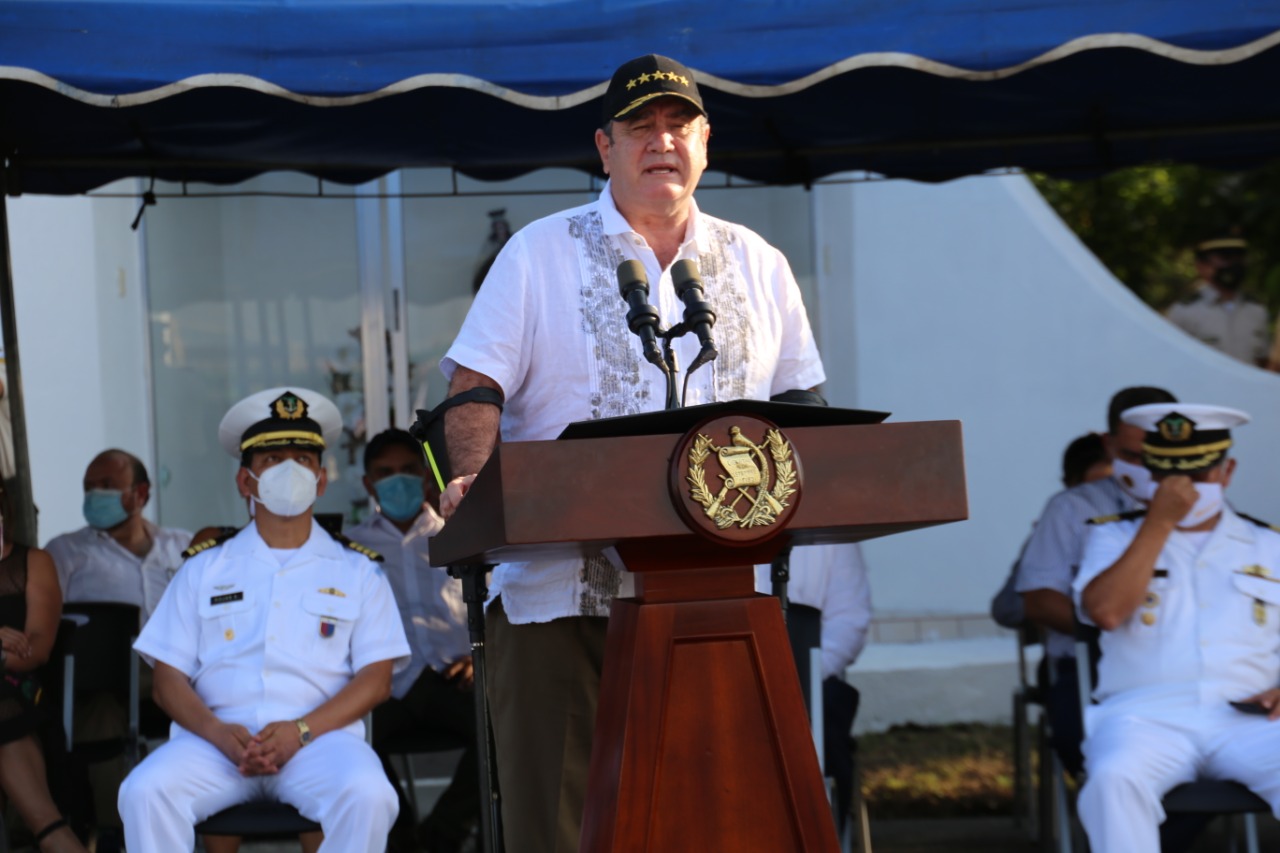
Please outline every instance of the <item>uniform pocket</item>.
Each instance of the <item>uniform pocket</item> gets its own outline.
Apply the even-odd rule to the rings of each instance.
[[[249,635],[253,602],[246,592],[206,589],[201,594],[198,606],[198,613],[201,618],[202,643],[206,652],[216,657],[221,650],[231,647],[237,639],[243,639]]]
[[[1258,626],[1273,627],[1280,623],[1280,585],[1279,581],[1240,572],[1233,574],[1233,584],[1236,590],[1247,597],[1251,621]]]
[[[310,625],[308,630],[327,644],[331,643],[345,651],[349,643],[354,622],[359,612],[359,604],[350,598],[329,593],[316,591],[304,594],[302,604]]]

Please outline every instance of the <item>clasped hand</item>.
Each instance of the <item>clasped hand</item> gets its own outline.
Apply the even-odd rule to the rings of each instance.
[[[302,745],[297,725],[291,721],[277,721],[268,724],[256,735],[251,735],[244,726],[224,723],[217,745],[220,751],[238,767],[240,773],[245,776],[274,775],[298,752]]]

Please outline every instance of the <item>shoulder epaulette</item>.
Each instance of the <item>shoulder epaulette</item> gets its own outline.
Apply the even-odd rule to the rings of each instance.
[[[384,558],[380,553],[349,538],[339,533],[331,533],[334,540],[349,549],[361,554],[367,558],[375,562],[383,562]]]
[[[1100,525],[1125,520],[1133,520],[1145,516],[1147,510],[1143,509],[1139,509],[1115,514],[1096,517],[1088,519],[1087,524],[1092,525]]]
[[[1260,527],[1266,528],[1276,532],[1280,532],[1280,527],[1277,526],[1270,523],[1237,511],[1237,515],[1246,520]]]
[[[213,547],[223,544],[239,532],[239,528],[231,527],[220,527],[217,534],[213,536],[194,543],[182,552],[183,559],[188,559]]]

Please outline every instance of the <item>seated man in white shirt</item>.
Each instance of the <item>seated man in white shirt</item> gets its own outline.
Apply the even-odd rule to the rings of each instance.
[[[158,527],[141,515],[150,497],[150,482],[145,466],[132,454],[114,448],[98,454],[85,470],[83,513],[88,526],[56,537],[45,546],[55,563],[65,602],[112,601],[138,605],[144,623],[156,606],[183,559],[182,552],[191,542],[191,533],[183,529]]]
[[[150,482],[146,468],[135,456],[117,448],[100,452],[89,465],[83,477],[85,527],[53,538],[46,546],[56,568],[64,602],[119,602],[138,606],[140,622],[145,624],[183,560],[182,551],[190,544],[191,534],[187,530],[159,527],[142,516],[150,495]],[[117,850],[120,825],[115,805],[118,788],[124,776],[123,756],[88,765],[86,781],[93,793],[93,822],[98,832],[98,850]],[[73,732],[77,743],[100,741],[123,736],[128,726],[126,709],[111,694],[101,693],[77,706]],[[140,690],[143,698],[150,695],[149,671],[143,668]]]
[[[340,436],[341,418],[333,403],[312,390],[276,388],[254,394],[230,409],[219,428],[220,443],[241,465],[235,479],[240,495],[250,499],[254,520],[238,533],[203,548],[181,568],[134,647],[155,669],[155,700],[174,720],[171,738],[134,769],[120,789],[119,804],[129,853],[173,853],[193,850],[196,823],[225,808],[254,799],[282,800],[322,826],[321,852],[382,851],[397,811],[396,797],[372,749],[365,743],[363,717],[389,696],[394,668],[406,665],[410,656],[389,583],[365,548],[341,544],[313,520],[313,504],[327,486],[322,450]]]
[[[790,605],[789,620],[797,617],[799,610],[806,607],[820,611],[821,676],[823,680],[824,746],[824,766],[829,776],[835,777],[839,802],[850,803],[852,796],[852,759],[848,739],[858,702],[858,692],[845,681],[845,671],[857,658],[865,645],[872,613],[870,586],[860,546],[856,543],[796,547],[790,552],[787,595]],[[772,593],[771,565],[757,565],[756,570],[756,590],[763,593]],[[807,652],[797,652],[797,666],[807,666]],[[848,809],[840,809],[839,828],[842,832]]]
[[[430,853],[456,853],[480,820],[480,805],[472,664],[466,609],[460,581],[450,577],[445,569],[430,566],[427,543],[445,524],[431,504],[439,496],[428,480],[422,446],[405,430],[391,429],[372,437],[364,451],[365,485],[377,508],[364,522],[345,532],[351,539],[380,553],[413,654],[410,666],[396,675],[392,687],[392,698],[375,710],[373,720],[374,745],[394,783],[395,771],[383,751],[383,745],[401,735],[422,730],[450,733],[467,745],[451,782],[415,834]],[[402,798],[400,817],[392,834],[392,849],[414,834],[409,810]]]

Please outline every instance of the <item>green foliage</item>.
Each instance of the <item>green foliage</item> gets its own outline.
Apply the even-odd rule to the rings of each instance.
[[[1146,302],[1158,310],[1189,294],[1189,284],[1195,277],[1191,246],[1213,236],[1238,235],[1249,241],[1249,272],[1244,291],[1268,305],[1273,315],[1280,306],[1280,161],[1254,171],[1222,173],[1188,165],[1150,166],[1120,170],[1090,181],[1065,181],[1038,174],[1029,175],[1037,188],[1074,232],[1116,276]]]

